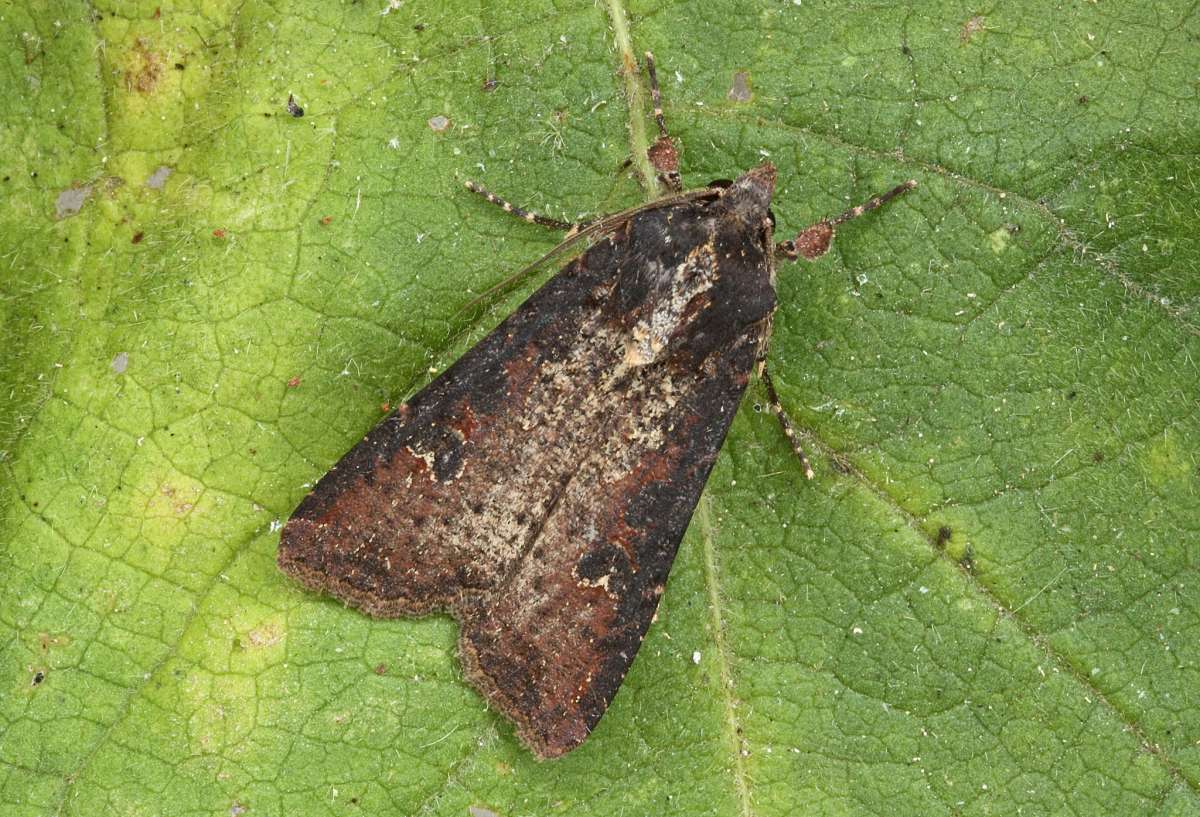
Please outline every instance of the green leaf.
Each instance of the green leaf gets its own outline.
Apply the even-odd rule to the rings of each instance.
[[[0,269],[0,554],[0,799],[5,814],[485,815],[1200,814],[1200,419],[1200,194],[1200,16],[1172,2],[867,5],[849,2],[519,3],[108,3],[23,2],[0,11]],[[522,204],[568,220],[618,210],[648,196],[622,163],[653,136],[643,78],[620,70],[653,49],[687,184],[695,187],[770,159],[781,169],[775,209],[780,237],[912,176],[922,185],[902,201],[844,226],[825,260],[782,267],[771,367],[819,471],[808,483],[753,385],[681,549],[659,617],[615,702],[587,744],[560,761],[537,763],[461,677],[449,618],[380,622],[299,589],[274,568],[279,527],[311,484],[396,402],[417,389],[540,283],[534,279],[479,318],[464,306],[553,245],[556,237],[489,207],[460,188],[469,177]],[[753,96],[729,95],[739,71]]]

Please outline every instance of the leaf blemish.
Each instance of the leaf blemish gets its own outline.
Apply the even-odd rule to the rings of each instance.
[[[737,71],[733,76],[732,84],[730,89],[727,94],[727,98],[735,102],[749,102],[753,97],[749,82],[749,71]]]
[[[136,91],[141,94],[147,95],[155,91],[162,77],[164,61],[160,53],[149,49],[147,40],[139,38],[130,60],[130,64],[124,75],[127,90]]]
[[[165,185],[166,181],[173,172],[173,168],[165,165],[161,165],[146,179],[145,186],[152,189],[162,189]]]
[[[93,186],[89,184],[75,188],[70,188],[59,193],[56,202],[56,218],[63,219],[76,215],[80,211],[92,192]]]
[[[985,30],[985,18],[981,15],[975,15],[968,19],[962,26],[960,32],[960,40],[964,45],[970,42],[975,34]]]

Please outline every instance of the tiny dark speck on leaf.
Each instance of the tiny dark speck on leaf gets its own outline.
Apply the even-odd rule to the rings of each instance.
[[[139,244],[143,240],[144,236],[143,232],[139,231],[134,234],[131,239],[131,243],[135,244]]]
[[[489,92],[494,91],[498,85],[498,80],[493,78],[485,79],[482,86],[484,91]]]
[[[381,676],[387,673],[388,669],[387,665],[383,663],[379,663],[374,669],[374,673]]]
[[[225,230],[221,228],[217,228],[212,231],[212,235],[216,238],[221,239],[226,238],[227,234]]]
[[[1105,458],[1103,453],[1101,451],[1097,451],[1092,454],[1092,459],[1094,463],[1098,464],[1103,462]]]
[[[328,215],[323,217],[319,220],[320,224],[325,226],[329,225],[332,221],[333,217]]]
[[[446,117],[442,115],[438,115],[429,119],[428,122],[429,127],[435,132],[442,132],[448,129],[450,125],[450,120]]]
[[[960,566],[968,572],[974,574],[975,572],[975,566],[973,550],[970,546],[967,546],[959,560]]]
[[[734,74],[732,84],[727,96],[731,100],[737,102],[746,102],[750,101],[752,97],[752,93],[749,82],[749,72],[745,71],[739,71]]]
[[[31,685],[35,687],[39,685],[44,681],[45,677],[45,673],[39,670],[33,676]]]
[[[942,526],[938,529],[937,536],[937,545],[942,548],[951,539],[953,532],[949,526]]]
[[[289,93],[286,108],[290,115],[296,118],[304,117],[304,110],[295,100],[294,95]]]

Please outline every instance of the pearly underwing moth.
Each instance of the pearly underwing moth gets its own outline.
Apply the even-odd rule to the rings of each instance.
[[[660,136],[649,150],[650,164],[671,193],[654,202],[583,226],[562,224],[516,208],[473,184],[468,186],[530,221],[571,228],[568,240],[590,239],[591,244],[454,364],[376,426],[316,484],[281,531],[279,567],[303,584],[380,618],[448,611],[460,621],[459,651],[466,676],[513,725],[522,741],[541,759],[564,755],[584,741],[604,713],[631,665],[659,603],[677,549],[752,373],[757,370],[808,476],[810,469],[764,367],[775,304],[775,258],[815,258],[825,253],[838,225],[916,186],[912,181],[776,245],[770,206],[777,171],[765,163],[730,181],[684,192],[680,189],[677,151],[664,126],[652,55],[646,55]]]

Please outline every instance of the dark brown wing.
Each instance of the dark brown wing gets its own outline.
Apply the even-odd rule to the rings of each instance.
[[[655,612],[677,550],[740,399],[755,358],[756,338],[749,338],[721,360],[719,371],[667,391],[662,380],[631,383],[618,396],[608,395],[610,421],[586,451],[569,454],[571,469],[533,544],[492,594],[467,598],[459,607],[461,653],[468,676],[502,712],[512,718],[523,740],[542,757],[558,756],[582,742],[602,716],[629,668]]]
[[[278,564],[309,587],[324,590],[377,616],[449,610],[462,622],[460,645],[467,675],[516,726],[521,737],[541,757],[557,756],[580,744],[603,713],[631,663],[658,603],[672,560],[744,390],[774,309],[766,207],[735,207],[737,184],[716,202],[690,202],[640,213],[572,262],[452,367],[377,427],[321,480],[283,529]]]

